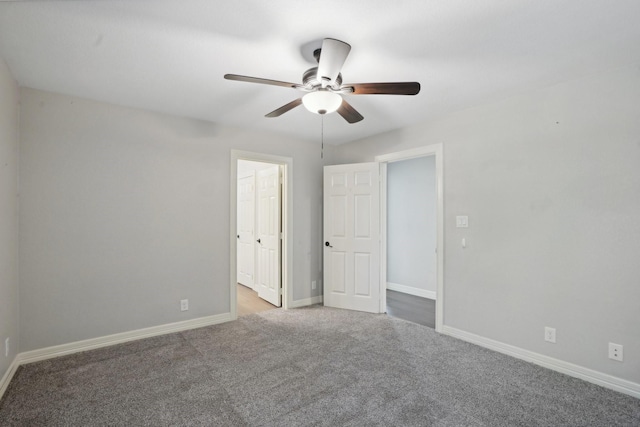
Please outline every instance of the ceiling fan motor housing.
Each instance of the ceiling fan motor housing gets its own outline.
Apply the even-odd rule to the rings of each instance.
[[[304,86],[310,89],[314,89],[322,87],[322,83],[317,79],[318,67],[314,67],[307,70],[303,73],[302,81]],[[342,83],[342,76],[340,72],[333,85],[327,85],[327,87],[336,90],[340,90]]]

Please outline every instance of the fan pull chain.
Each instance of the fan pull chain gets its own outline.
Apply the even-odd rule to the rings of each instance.
[[[324,145],[324,115],[321,115],[321,159],[323,159]]]

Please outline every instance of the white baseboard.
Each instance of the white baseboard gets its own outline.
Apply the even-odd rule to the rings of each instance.
[[[0,380],[0,399],[1,399],[18,368],[20,366],[17,360],[17,356],[16,356],[1,379]]]
[[[232,320],[230,312],[217,315],[209,316],[131,331],[90,339],[24,352],[17,354],[9,368],[0,381],[0,397],[1,399],[15,373],[20,365],[36,362],[61,356],[104,347],[141,339],[208,326],[226,322]]]
[[[312,305],[317,304],[321,304],[323,301],[323,296],[321,295],[317,296],[300,300],[292,301],[288,306],[290,309],[303,307]]]
[[[436,292],[417,288],[399,284],[390,282],[387,282],[387,289],[390,290],[399,292],[420,297],[426,298],[434,300],[436,299]]]
[[[213,325],[226,322],[231,320],[231,313],[225,313],[223,314],[215,315],[146,328],[95,338],[29,351],[18,354],[16,358],[20,365],[53,358],[74,353],[95,349],[141,339]]]
[[[442,329],[442,333],[525,361],[577,378],[638,398],[640,398],[640,384],[629,381],[587,368],[537,353],[507,344],[444,325]]]

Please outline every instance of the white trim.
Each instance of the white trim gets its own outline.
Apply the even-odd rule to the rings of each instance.
[[[441,143],[433,146],[435,157],[435,162],[437,186],[437,244],[436,248],[437,266],[437,281],[436,294],[438,297],[436,300],[436,321],[435,330],[441,332],[444,325],[444,300],[446,296],[444,289],[444,256],[445,252],[444,241],[444,161],[443,146]]]
[[[13,362],[10,366],[8,370],[0,381],[0,398],[2,397],[19,366],[26,364],[62,356],[147,338],[224,323],[232,320],[231,313],[225,313],[151,327],[95,338],[29,351],[17,354]]]
[[[120,333],[75,342],[24,352],[16,355],[20,365],[25,364],[89,350],[110,346],[136,340],[188,330],[227,322],[232,320],[229,312],[221,314],[209,316],[183,321],[146,328]]]
[[[8,387],[8,386],[20,365],[18,362],[18,357],[16,356],[1,379],[0,380],[0,400],[3,396]]]
[[[399,292],[411,295],[429,299],[436,300],[436,292],[424,289],[417,288],[405,285],[397,284],[398,283],[387,282],[387,289],[390,290]]]
[[[312,297],[300,300],[296,300],[291,302],[289,306],[289,308],[297,308],[304,307],[316,304],[322,304],[323,302],[323,297],[324,296],[320,295],[318,296]]]
[[[230,264],[230,310],[231,320],[237,320],[237,290],[236,286],[237,256],[237,166],[238,160],[245,160],[278,164],[282,166],[283,172],[283,189],[282,202],[284,207],[282,211],[283,228],[282,269],[282,281],[283,293],[282,304],[284,309],[288,309],[293,302],[292,280],[293,276],[293,215],[293,158],[238,150],[231,149],[230,154],[230,228],[229,232]]]
[[[437,278],[436,295],[439,296],[436,300],[436,315],[435,330],[441,333],[444,326],[444,298],[446,297],[444,289],[444,189],[443,187],[444,175],[443,143],[439,143],[393,153],[375,156],[375,161],[385,165],[389,162],[392,162],[427,156],[435,155],[435,170],[437,186],[437,223],[436,238],[437,242],[436,253],[437,264],[436,273]],[[386,248],[386,225],[381,228],[381,242],[382,248]],[[381,198],[381,210],[386,210],[386,192],[380,196],[384,198],[384,202]],[[382,178],[381,188],[386,186],[386,174],[381,174]],[[381,277],[381,289],[386,285],[386,275]],[[381,259],[381,264],[385,264],[384,271],[386,271],[386,256]],[[386,172],[386,165],[384,171]]]
[[[434,147],[442,144],[434,144],[432,145],[424,146],[397,152],[381,155],[375,156],[375,161],[380,162],[392,162],[422,157],[435,154]]]
[[[498,352],[577,378],[638,398],[640,398],[640,384],[567,362],[484,337],[478,335],[445,325],[441,332],[445,334]]]
[[[386,286],[387,274],[387,186],[388,166],[387,162],[379,162],[380,178],[380,183],[379,187],[380,199],[379,203],[380,217],[380,282]],[[380,306],[379,313],[387,313],[387,301],[385,287],[381,285],[380,296]]]

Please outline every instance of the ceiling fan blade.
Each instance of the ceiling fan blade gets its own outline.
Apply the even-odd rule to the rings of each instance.
[[[364,117],[356,110],[345,100],[343,99],[341,106],[338,108],[337,112],[348,122],[352,124],[361,121]]]
[[[302,104],[302,100],[303,99],[299,98],[267,114],[265,117],[273,118],[281,115]]]
[[[228,80],[240,81],[247,82],[263,84],[278,86],[286,87],[295,88],[299,86],[298,84],[280,81],[260,78],[231,74],[225,74],[224,78]]]
[[[329,84],[333,84],[338,76],[347,57],[351,49],[350,45],[344,42],[335,39],[325,38],[323,42],[320,54],[317,76],[317,80],[321,82],[326,82]]]
[[[353,92],[351,94],[355,95],[374,94],[405,95],[417,95],[420,91],[420,84],[417,82],[393,82],[391,83],[368,83],[346,84],[342,87],[349,87],[353,88]]]

